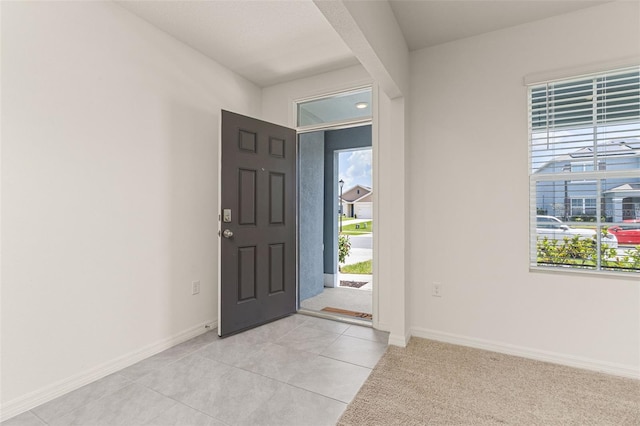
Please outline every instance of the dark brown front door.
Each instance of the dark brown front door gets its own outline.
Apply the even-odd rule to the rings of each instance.
[[[220,264],[221,272],[218,335],[224,336],[268,322],[295,312],[296,308],[296,142],[295,130],[226,111],[222,111],[221,206],[221,246]]]

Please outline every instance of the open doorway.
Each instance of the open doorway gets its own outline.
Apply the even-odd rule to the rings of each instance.
[[[373,282],[372,266],[373,258],[373,217],[372,156],[371,147],[372,143],[371,124],[348,128],[321,130],[299,135],[299,294],[301,310],[347,319],[371,321],[373,312],[372,306]]]
[[[368,292],[367,299],[367,312],[371,312],[371,300],[373,285],[373,204],[374,196],[372,182],[372,148],[359,148],[338,151],[338,172],[340,193],[339,198],[338,257],[338,287],[357,289]]]
[[[360,263],[367,269],[353,272],[369,272],[374,258],[372,239],[373,223],[372,157],[372,87],[365,87],[298,101],[295,106],[298,131],[298,291],[300,312],[371,324],[373,317],[373,274],[347,274],[342,268]],[[372,218],[364,222],[359,221],[367,217]],[[366,173],[357,173],[364,169]]]

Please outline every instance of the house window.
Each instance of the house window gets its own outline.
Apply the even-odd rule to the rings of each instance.
[[[593,163],[573,163],[575,164],[570,164],[570,168],[571,172],[580,172],[593,171],[594,167]]]
[[[596,207],[596,198],[572,198],[571,201],[571,217],[582,216],[595,216],[597,208]]]
[[[531,229],[530,227],[531,266],[575,270],[612,271],[630,273],[640,273],[640,248],[608,233],[607,228],[632,220],[640,220],[636,213],[630,214],[625,200],[640,198],[640,67],[633,67],[529,86],[529,160]]]
[[[371,87],[367,87],[345,92],[336,93],[331,95],[296,102],[297,114],[297,125],[299,129],[306,131],[318,128],[324,128],[328,125],[340,125],[362,123],[370,122],[372,118],[372,91]]]

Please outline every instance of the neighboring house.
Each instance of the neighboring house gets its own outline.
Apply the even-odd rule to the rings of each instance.
[[[372,188],[358,184],[357,185],[344,192],[341,199],[341,209],[347,217],[354,217],[364,219],[372,219],[372,203],[373,199],[372,192]]]
[[[353,209],[354,217],[365,219],[372,219],[372,213],[373,195],[371,191],[370,193],[365,195],[361,198],[354,201],[352,205],[353,205]]]
[[[573,217],[595,217],[597,205],[596,194],[596,180],[575,179],[569,173],[594,171],[593,147],[579,149],[569,154],[556,157],[542,166],[536,173],[556,173],[567,172],[567,180],[538,182],[536,190],[536,205],[539,214],[547,214],[566,219]],[[605,179],[601,181],[604,196],[601,206],[602,215],[609,221],[617,221],[640,218],[640,177],[633,179]],[[610,141],[597,146],[598,170],[614,171],[640,168],[640,141],[634,139]]]

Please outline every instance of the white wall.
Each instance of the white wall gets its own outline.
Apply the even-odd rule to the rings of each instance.
[[[522,78],[529,74],[582,66],[640,54],[640,11],[638,2],[619,2],[596,7],[538,22],[434,47],[412,53],[408,193],[413,194],[406,206],[408,212],[410,320],[413,334],[490,348],[638,377],[640,373],[640,281],[636,275],[625,279],[588,275],[529,272],[528,254],[527,93]],[[431,284],[436,281],[443,284],[443,298],[431,297]]]
[[[219,107],[254,115],[260,115],[260,89],[142,21],[112,2],[2,2],[2,394],[3,416],[49,398],[62,389],[67,390],[162,347],[199,332],[217,317],[217,179]],[[191,296],[192,280],[201,280],[201,294]]]

